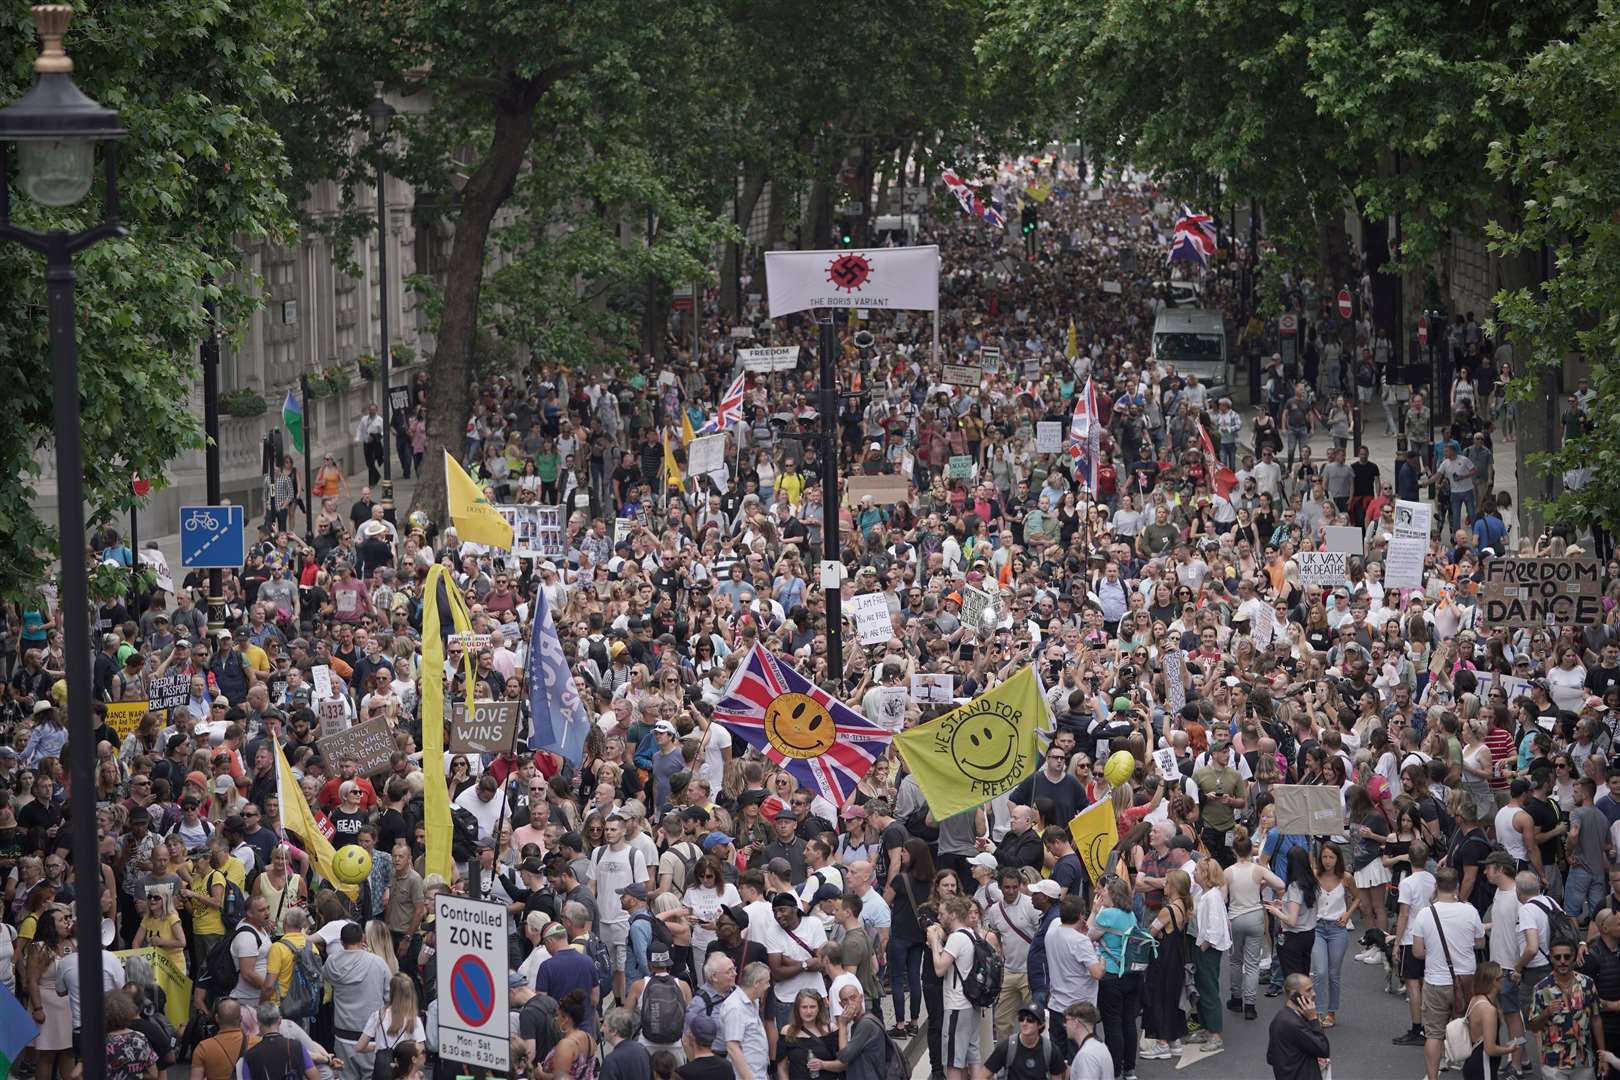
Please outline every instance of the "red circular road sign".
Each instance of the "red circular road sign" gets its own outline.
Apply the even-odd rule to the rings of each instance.
[[[1353,311],[1351,293],[1346,289],[1341,289],[1337,295],[1337,300],[1338,310],[1341,317],[1347,319],[1351,318]]]
[[[489,968],[477,955],[464,955],[455,962],[451,974],[451,1002],[455,1012],[461,1021],[474,1028],[482,1026],[489,1021],[494,1005],[494,982]]]
[[[150,483],[144,479],[137,473],[132,472],[131,483],[133,493],[138,497],[144,497],[148,495],[150,490]]]
[[[1419,343],[1423,345],[1427,345],[1429,327],[1426,317],[1420,315],[1417,325],[1417,331]]]

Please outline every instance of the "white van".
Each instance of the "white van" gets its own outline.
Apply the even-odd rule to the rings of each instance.
[[[1182,375],[1196,374],[1212,396],[1230,392],[1232,385],[1224,317],[1221,312],[1197,308],[1169,307],[1161,310],[1156,317],[1152,339],[1153,358],[1159,365],[1170,364]]]

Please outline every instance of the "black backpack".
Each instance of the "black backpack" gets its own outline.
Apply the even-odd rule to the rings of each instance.
[[[939,827],[937,822],[930,814],[926,803],[920,805],[907,816],[903,823],[909,835],[914,838],[920,839],[931,846],[937,844],[939,837]]]
[[[201,976],[197,984],[204,989],[212,1001],[228,996],[235,987],[240,977],[240,969],[231,951],[232,945],[237,936],[245,931],[258,935],[258,931],[249,924],[242,924],[214,944],[206,955]]]
[[[473,858],[476,854],[478,842],[478,820],[470,811],[456,806],[452,811],[452,857],[455,862],[463,863]]]
[[[1557,908],[1555,903],[1542,903],[1532,899],[1531,904],[1543,912],[1548,922],[1548,939],[1541,948],[1548,953],[1555,947],[1565,947],[1578,951],[1581,938],[1575,923],[1568,914]]]
[[[685,1021],[685,1005],[674,977],[667,974],[649,975],[641,994],[638,1006],[642,1037],[649,1042],[665,1046],[680,1041]]]
[[[1002,989],[1004,971],[1002,960],[984,938],[965,928],[955,931],[968,934],[973,944],[973,958],[968,974],[960,979],[963,993],[970,1005],[980,1008],[993,1007],[998,1000]]]
[[[663,920],[654,918],[646,909],[635,913],[629,921],[632,925],[638,920],[646,920],[650,925],[651,939],[649,948],[661,945],[666,947],[673,946],[673,933]]]

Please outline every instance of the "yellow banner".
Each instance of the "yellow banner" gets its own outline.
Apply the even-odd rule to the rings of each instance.
[[[683,477],[678,463],[672,451],[667,431],[663,434],[663,464],[665,472],[665,481],[667,486],[679,490],[683,485]]]
[[[476,483],[447,450],[444,455],[448,506],[452,522],[460,539],[511,552],[514,545],[513,526],[503,518]]]
[[[1027,195],[1037,201],[1043,203],[1049,199],[1053,190],[1052,181],[1043,179],[1031,182],[1026,191]]]
[[[107,722],[118,734],[121,739],[135,731],[140,721],[149,709],[148,702],[142,701],[108,703],[107,708]]]
[[[943,819],[977,807],[1016,786],[1036,771],[1040,763],[1038,732],[1048,727],[1050,711],[1043,698],[1033,668],[1027,667],[997,687],[934,721],[896,735],[894,742],[918,783],[936,819]]]
[[[1105,798],[1073,817],[1069,823],[1069,829],[1079,856],[1094,883],[1100,881],[1106,870],[1108,856],[1118,842],[1117,824],[1111,800]]]
[[[682,428],[681,441],[683,448],[687,447],[695,438],[695,433],[691,423],[689,411],[683,405],[681,408],[681,424]]]
[[[425,873],[441,875],[447,883],[453,880],[451,848],[452,818],[444,766],[444,642],[440,635],[439,589],[442,585],[449,604],[451,621],[457,632],[471,633],[471,623],[465,601],[444,566],[437,564],[430,569],[423,590],[424,603],[422,637],[421,693],[423,774],[424,778]],[[472,711],[472,694],[475,683],[473,648],[464,650],[465,679],[468,711]]]
[[[294,832],[302,839],[305,851],[321,876],[353,897],[358,896],[358,887],[345,887],[340,884],[332,872],[332,861],[335,850],[318,823],[292,771],[279,741],[271,739],[277,772],[277,792],[281,821],[284,827]]]
[[[166,996],[165,1011],[168,1019],[176,1031],[183,1031],[189,1021],[191,1013],[192,982],[182,967],[177,966],[164,950],[152,946],[139,949],[118,951],[113,954],[121,960],[136,957],[147,960],[152,967],[156,983]]]
[[[1079,352],[1077,329],[1072,316],[1068,324],[1066,351],[1066,358],[1072,360],[1078,358]]]

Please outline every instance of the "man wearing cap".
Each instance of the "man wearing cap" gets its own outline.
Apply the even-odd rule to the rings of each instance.
[[[651,771],[653,782],[653,794],[654,816],[661,818],[670,804],[670,778],[685,768],[685,763],[678,729],[669,720],[659,720],[652,729],[655,748],[652,757]]]
[[[559,1001],[568,993],[575,990],[582,991],[593,1006],[586,1014],[585,1029],[594,1036],[596,1032],[596,1017],[600,1004],[599,986],[597,982],[594,964],[586,954],[570,946],[567,925],[555,920],[542,931],[542,946],[549,955],[540,964],[535,974],[534,989]]]
[[[1200,839],[1223,867],[1229,867],[1235,860],[1228,841],[1235,822],[1234,808],[1246,807],[1246,786],[1240,774],[1231,765],[1230,742],[1225,730],[1217,730],[1212,736],[1209,762],[1194,773],[1193,779],[1202,795],[1202,822]]]
[[[773,840],[753,854],[749,862],[750,867],[764,867],[779,858],[788,864],[789,870],[787,877],[790,885],[802,884],[806,877],[804,849],[805,841],[797,835],[797,821],[784,806],[777,809],[771,821]]]
[[[776,894],[771,901],[773,921],[761,930],[773,982],[773,1005],[771,1014],[778,1030],[790,1022],[792,1014],[792,1002],[801,990],[811,990],[819,996],[826,995],[818,951],[827,941],[826,931],[819,920],[803,918],[798,899],[793,893],[784,891]]]
[[[1065,1075],[1068,1067],[1059,1043],[1044,1036],[1045,1020],[1039,1010],[1027,1004],[1017,1007],[1015,1017],[1009,1023],[1009,1029],[1015,1023],[1017,1028],[1009,1033],[998,1033],[996,1046],[976,1074],[978,1080],[1005,1073],[1006,1080],[1054,1080]]]
[[[681,1028],[685,1028],[684,1015],[693,998],[693,990],[687,982],[671,974],[672,961],[670,944],[656,943],[648,949],[648,973],[631,987],[626,1006],[638,1019],[645,1017],[642,998],[650,992],[655,995],[668,996],[671,990],[679,999],[679,1008],[671,1016],[680,1018]],[[644,1026],[638,1040],[650,1052],[665,1050],[674,1055],[678,1063],[685,1061],[685,1053],[680,1039],[668,1042],[654,1041]],[[652,1001],[659,1001],[661,997],[653,997]],[[668,1004],[673,1008],[673,997]]]

